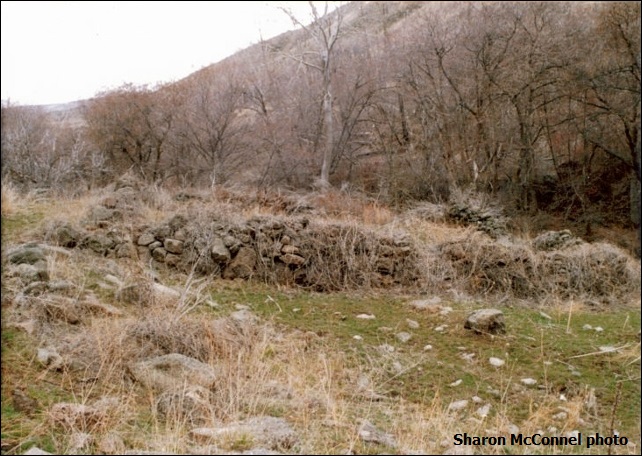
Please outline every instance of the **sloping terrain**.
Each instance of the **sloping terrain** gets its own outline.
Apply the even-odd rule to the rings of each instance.
[[[139,454],[164,452],[175,454],[424,454],[447,453],[637,454],[640,444],[640,263],[612,245],[586,243],[569,232],[552,232],[534,239],[523,239],[505,232],[506,221],[497,210],[470,202],[448,207],[424,204],[400,213],[356,194],[333,192],[303,194],[233,190],[168,192],[127,177],[107,188],[72,199],[53,198],[40,191],[21,196],[4,186],[2,207],[2,454],[21,454],[33,446],[58,454]],[[569,437],[583,435],[583,446],[534,446],[510,444],[511,434]],[[501,310],[504,331],[465,329],[466,318],[474,311],[487,308]],[[509,437],[507,445],[457,446],[456,434]],[[598,433],[627,444],[586,446],[586,439]]]

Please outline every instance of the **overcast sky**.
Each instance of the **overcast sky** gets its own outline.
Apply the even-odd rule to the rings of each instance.
[[[62,103],[91,97],[100,91],[117,87],[124,83],[151,84],[176,80],[259,41],[261,36],[266,39],[293,28],[292,22],[278,6],[288,6],[300,19],[308,21],[311,13],[307,2],[225,1],[158,1],[154,2],[122,1],[49,1],[43,2],[1,1],[1,98],[19,104],[39,104]]]

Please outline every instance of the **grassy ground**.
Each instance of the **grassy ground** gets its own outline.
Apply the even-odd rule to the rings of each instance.
[[[30,333],[10,324],[18,320],[16,298],[18,289],[13,279],[3,280],[2,324],[2,454],[19,454],[34,445],[55,453],[103,453],[108,436],[117,435],[125,449],[132,448],[183,453],[193,451],[195,443],[187,435],[192,426],[182,420],[162,420],[153,408],[156,397],[126,377],[126,363],[159,353],[177,351],[220,367],[221,376],[212,400],[210,425],[224,424],[255,415],[279,416],[290,422],[302,440],[288,452],[303,454],[406,454],[410,452],[442,453],[452,447],[456,433],[466,433],[470,436],[506,436],[513,432],[551,436],[578,431],[585,436],[594,435],[627,437],[629,446],[564,446],[478,446],[471,449],[481,454],[638,454],[640,446],[640,302],[607,308],[591,306],[581,301],[548,299],[546,305],[507,298],[497,302],[482,298],[454,298],[446,293],[432,310],[415,310],[410,302],[434,296],[396,291],[322,294],[243,281],[205,280],[191,286],[187,303],[142,308],[117,302],[114,288],[104,287],[105,261],[76,250],[70,257],[60,256],[51,261],[52,279],[66,279],[74,284],[73,300],[90,293],[123,311],[121,316],[88,315],[77,325],[47,320],[41,332]],[[18,203],[3,214],[3,246],[32,240],[53,213],[73,218],[87,201],[57,207],[52,203]],[[92,404],[104,397],[115,397],[117,403],[99,422],[62,425],[51,418],[51,406],[59,401]],[[464,319],[473,309],[496,307],[505,312],[506,335],[477,335],[463,328]],[[46,369],[36,359],[37,349],[49,343],[59,347],[64,358],[86,361],[82,368]],[[363,419],[395,437],[396,447],[364,442],[357,432]],[[261,319],[246,329],[227,332],[226,326],[216,325],[234,312],[245,307]],[[238,435],[216,443],[224,451],[240,451],[254,447],[250,436]],[[162,271],[160,282],[187,291],[188,276]],[[82,450],[74,449],[74,435],[80,432],[90,433],[94,439]],[[123,260],[119,265],[125,276],[138,267]],[[30,406],[21,405],[18,391],[32,401]],[[498,368],[489,363],[491,356],[506,362]],[[452,410],[451,403],[468,400],[461,409]],[[396,336],[405,331],[412,337],[405,343]],[[37,298],[41,304],[56,297],[45,295]],[[534,385],[525,384],[522,379],[535,379]],[[448,238],[445,227],[438,237]]]

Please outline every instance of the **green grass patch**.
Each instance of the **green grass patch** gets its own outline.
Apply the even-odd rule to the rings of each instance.
[[[313,332],[320,336],[332,347],[345,353],[349,367],[369,373],[378,394],[419,404],[429,404],[438,397],[445,409],[450,402],[477,396],[493,405],[491,414],[501,411],[515,421],[526,420],[541,407],[554,402],[560,409],[551,409],[549,416],[558,413],[568,403],[593,392],[597,401],[592,430],[603,432],[610,424],[617,395],[614,423],[621,434],[639,438],[640,378],[639,346],[637,335],[640,325],[640,309],[615,309],[599,312],[587,310],[547,310],[550,318],[542,315],[539,310],[516,305],[500,307],[505,314],[507,334],[494,336],[478,335],[463,328],[464,319],[471,311],[488,306],[453,302],[441,303],[454,309],[446,315],[415,310],[407,305],[408,298],[385,295],[316,294],[297,290],[276,290],[253,284],[233,285],[218,282],[210,297],[222,306],[221,314],[232,311],[237,304],[247,305],[256,313],[288,329]],[[407,343],[400,342],[395,335],[403,330],[413,335]],[[492,356],[506,361],[502,367],[493,367],[489,361]],[[537,384],[529,386],[521,382],[527,378],[535,379]],[[358,319],[358,314],[372,314],[376,319]],[[418,322],[419,328],[411,329],[407,320]],[[394,351],[387,353],[381,345],[393,347]],[[470,403],[469,412],[480,406]],[[616,348],[614,352],[605,352],[609,347]],[[431,344],[432,350],[423,349]]]

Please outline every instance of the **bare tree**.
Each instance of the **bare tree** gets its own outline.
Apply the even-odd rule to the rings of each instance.
[[[307,26],[301,21],[288,9],[282,9],[290,18],[294,24],[303,28],[313,40],[316,49],[312,51],[306,51],[297,56],[291,55],[289,56],[309,68],[319,71],[322,76],[322,101],[323,123],[325,130],[325,142],[320,177],[320,183],[322,187],[328,187],[335,137],[334,126],[332,74],[334,70],[334,52],[337,42],[341,35],[342,30],[343,16],[340,8],[330,14],[327,1],[321,15],[313,1],[309,2],[313,22]]]

